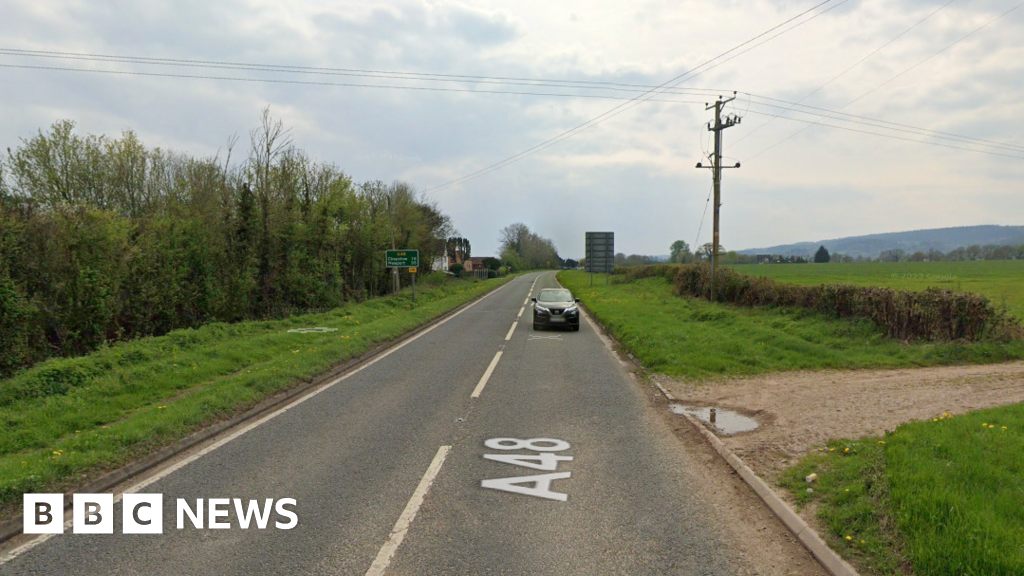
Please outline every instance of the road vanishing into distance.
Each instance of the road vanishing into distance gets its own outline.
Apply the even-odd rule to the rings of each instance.
[[[130,491],[164,494],[163,535],[123,535],[118,504],[113,535],[65,534],[33,541],[0,566],[0,574],[138,575],[249,575],[258,574],[373,575],[526,575],[535,574],[726,575],[749,572],[728,542],[716,535],[714,519],[678,456],[681,442],[662,418],[655,418],[647,396],[586,319],[578,332],[532,330],[530,297],[557,283],[553,272],[520,276],[424,333],[299,402],[231,433]],[[175,500],[180,497],[194,504],[198,498],[294,499],[298,525],[289,530],[274,529],[275,514],[266,529],[240,529],[232,511],[232,529],[177,529]]]

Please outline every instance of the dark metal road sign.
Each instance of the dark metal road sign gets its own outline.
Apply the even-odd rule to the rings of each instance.
[[[586,232],[585,242],[585,248],[586,264],[585,268],[587,272],[608,273],[612,273],[614,269],[614,232]]]

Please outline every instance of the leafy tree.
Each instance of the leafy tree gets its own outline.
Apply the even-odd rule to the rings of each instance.
[[[701,246],[698,252],[699,257],[705,260],[711,261],[713,252],[713,245],[710,241]],[[723,246],[719,244],[718,249],[719,256],[722,257],[726,252]]]
[[[682,240],[677,240],[670,245],[670,254],[669,263],[688,263],[693,261],[694,257],[688,244],[688,243]]]
[[[821,245],[814,255],[813,261],[816,263],[826,263],[830,262],[831,258],[829,253],[827,249],[822,245]]]
[[[878,260],[882,262],[898,262],[904,259],[905,255],[904,251],[901,249],[891,249],[882,251],[879,255]]]
[[[512,265],[514,269],[519,270],[556,266],[560,266],[561,260],[553,243],[550,239],[544,238],[530,231],[526,224],[516,223],[505,227],[499,234],[499,242],[503,263],[508,264],[514,260],[518,260],[519,266]],[[509,258],[513,253],[517,258]]]

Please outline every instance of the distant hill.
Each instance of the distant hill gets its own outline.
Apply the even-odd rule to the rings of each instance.
[[[868,235],[816,241],[741,250],[739,254],[776,254],[786,256],[812,256],[819,246],[824,245],[830,253],[839,253],[855,257],[862,256],[876,258],[882,250],[901,249],[908,253],[935,249],[945,253],[960,247],[975,245],[1013,245],[1024,244],[1024,226],[981,225],[975,226],[944,228]]]

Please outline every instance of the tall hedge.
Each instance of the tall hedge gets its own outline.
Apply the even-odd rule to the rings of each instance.
[[[385,295],[391,284],[382,253],[395,241],[400,247],[418,249],[426,266],[444,249],[444,241],[453,231],[448,216],[404,182],[356,184],[334,164],[314,162],[291,143],[281,125],[264,113],[263,122],[251,134],[249,155],[239,163],[223,157],[199,158],[144,146],[131,131],[116,138],[77,134],[71,121],[62,121],[26,140],[0,160],[0,378],[49,356],[72,356],[93,350],[107,342],[157,334],[210,322],[276,317],[337,307],[347,301]]]
[[[834,284],[830,285],[802,286],[778,282],[770,278],[746,275],[729,268],[718,268],[715,274],[714,300],[749,306],[773,305],[802,307],[815,310],[837,317],[868,318],[887,331],[888,336],[904,340],[946,341],[959,339],[976,340],[987,338],[1024,338],[1024,331],[1016,318],[996,309],[986,297],[980,295],[932,288],[922,291],[910,291],[879,287],[868,287]],[[674,278],[676,294],[711,298],[711,268],[708,264],[680,266]]]

